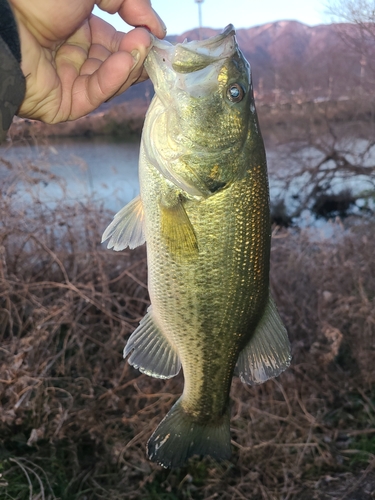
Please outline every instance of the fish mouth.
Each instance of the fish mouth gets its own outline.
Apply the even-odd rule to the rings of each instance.
[[[207,84],[211,72],[208,68],[216,65],[234,54],[238,48],[235,36],[235,30],[232,24],[229,24],[222,33],[208,39],[203,40],[178,43],[174,45],[164,40],[159,40],[154,36],[153,45],[145,62],[145,67],[150,78],[153,83],[157,94],[167,87],[180,88],[188,92],[189,82],[184,81],[189,74],[207,70],[205,75],[202,75]],[[186,75],[185,78],[178,78],[179,75]]]

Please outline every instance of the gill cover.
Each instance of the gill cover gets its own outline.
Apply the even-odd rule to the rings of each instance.
[[[223,33],[207,40],[187,42],[172,45],[168,42],[155,39],[154,44],[145,62],[146,69],[154,85],[156,94],[147,114],[145,130],[149,133],[144,134],[142,152],[147,160],[167,179],[189,196],[199,199],[208,197],[239,177],[242,172],[238,172],[228,159],[243,148],[249,128],[250,105],[253,99],[251,89],[250,69],[237,44],[233,26],[229,25]]]

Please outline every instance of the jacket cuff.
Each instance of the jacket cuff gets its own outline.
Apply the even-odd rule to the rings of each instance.
[[[22,103],[25,93],[26,86],[25,81],[20,65],[21,58],[20,45],[16,24],[13,14],[7,1],[0,0],[0,143],[5,139],[7,131],[11,124],[14,115]]]

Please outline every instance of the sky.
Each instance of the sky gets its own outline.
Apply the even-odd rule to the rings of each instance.
[[[331,22],[326,12],[328,0],[208,0],[204,0],[201,5],[202,13],[202,26],[216,28],[223,28],[231,22],[236,28],[246,28],[280,20],[297,20],[311,26]],[[153,0],[152,5],[164,21],[170,35],[182,33],[198,26],[198,4],[193,0]],[[119,30],[128,31],[129,27],[118,16],[114,16],[104,13],[95,7],[94,13],[112,24]]]

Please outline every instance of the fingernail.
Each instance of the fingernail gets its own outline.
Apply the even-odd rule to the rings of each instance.
[[[158,19],[163,30],[166,35],[167,32],[167,28],[164,22],[161,18],[156,11],[154,11],[156,16]]]
[[[140,57],[140,52],[138,50],[134,49],[131,53],[132,56],[134,61],[133,66],[132,65],[131,70],[133,70],[135,68],[139,61]]]
[[[160,19],[162,27],[163,30],[166,35],[167,32],[167,28],[165,24],[161,19],[160,17]]]

